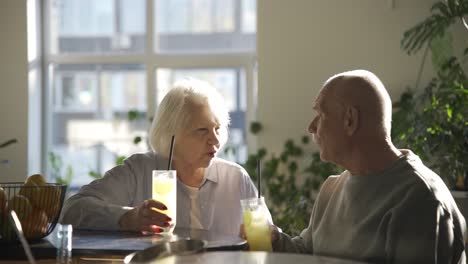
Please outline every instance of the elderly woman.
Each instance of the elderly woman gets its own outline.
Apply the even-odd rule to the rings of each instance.
[[[172,134],[176,137],[171,168],[177,171],[177,227],[197,228],[237,235],[242,219],[240,200],[256,196],[256,189],[246,171],[240,165],[215,157],[227,139],[227,129],[229,122],[229,115],[224,100],[216,90],[207,83],[192,78],[178,83],[168,93],[161,102],[157,114],[152,123],[149,134],[149,142],[153,151],[135,154],[127,158],[122,164],[107,171],[102,179],[96,180],[82,187],[78,193],[67,200],[59,222],[72,224],[75,228],[109,230],[126,230],[156,233],[161,232],[163,227],[171,226],[172,219],[154,209],[165,209],[165,205],[152,199],[152,170],[167,170]]]

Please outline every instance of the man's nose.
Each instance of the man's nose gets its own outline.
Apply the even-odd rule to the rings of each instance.
[[[316,118],[314,118],[309,125],[308,130],[308,132],[313,134],[316,133]]]

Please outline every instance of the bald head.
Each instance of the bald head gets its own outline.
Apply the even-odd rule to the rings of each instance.
[[[375,74],[365,70],[354,70],[352,71],[344,72],[336,75],[327,80],[322,91],[325,95],[330,96],[337,102],[344,111],[348,107],[352,107],[357,110],[359,117],[359,128],[365,132],[376,133],[385,137],[389,137],[391,128],[391,116],[392,106],[390,97],[382,82]]]
[[[345,168],[354,175],[364,175],[383,170],[396,160],[401,153],[392,143],[390,134],[391,124],[391,100],[383,84],[373,73],[363,70],[356,70],[338,74],[327,80],[315,101],[313,108],[316,114],[307,129],[313,136],[314,142],[319,146],[321,160],[335,163]]]

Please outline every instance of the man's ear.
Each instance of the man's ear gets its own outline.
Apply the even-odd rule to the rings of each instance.
[[[345,113],[344,120],[344,127],[345,131],[348,136],[354,135],[359,125],[359,112],[357,108],[353,106],[348,106]]]

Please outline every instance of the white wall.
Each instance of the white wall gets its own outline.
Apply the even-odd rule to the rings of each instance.
[[[395,0],[393,8],[389,0],[258,0],[258,55],[259,67],[258,116],[264,127],[264,131],[258,138],[259,146],[266,146],[271,150],[279,150],[287,138],[296,138],[303,135],[312,115],[311,104],[323,82],[332,74],[355,68],[365,68],[377,73],[386,85],[395,100],[405,87],[414,84],[419,66],[421,55],[411,57],[402,52],[399,45],[403,32],[428,15],[432,0]],[[17,138],[19,143],[0,150],[0,159],[11,159],[11,167],[0,165],[0,182],[9,181],[22,181],[27,175],[27,116],[28,106],[27,83],[26,0],[0,0],[0,142],[12,138]],[[460,47],[468,40],[468,34],[460,25],[454,35],[457,40],[455,44]],[[426,66],[425,81],[431,74],[431,68]]]
[[[428,16],[433,1],[425,0],[311,0],[258,0],[258,79],[258,119],[264,126],[264,130],[258,137],[258,146],[265,146],[270,150],[278,152],[287,138],[297,139],[306,133],[306,128],[313,116],[312,103],[321,86],[326,79],[335,73],[358,68],[368,69],[377,74],[386,85],[393,100],[397,100],[404,89],[415,82],[422,56],[422,51],[415,56],[408,56],[399,48],[403,32]],[[454,35],[458,41],[458,47],[463,38],[465,45],[468,38],[468,31],[463,31],[461,24]],[[423,85],[428,80],[432,73],[430,58],[425,69]]]
[[[27,175],[27,127],[28,77],[27,73],[28,69],[27,59],[26,8],[26,0],[1,0],[0,3],[0,143],[12,138],[16,138],[19,143],[0,149],[0,160],[6,159],[10,160],[10,166],[0,164],[0,182],[17,181],[23,181]]]

